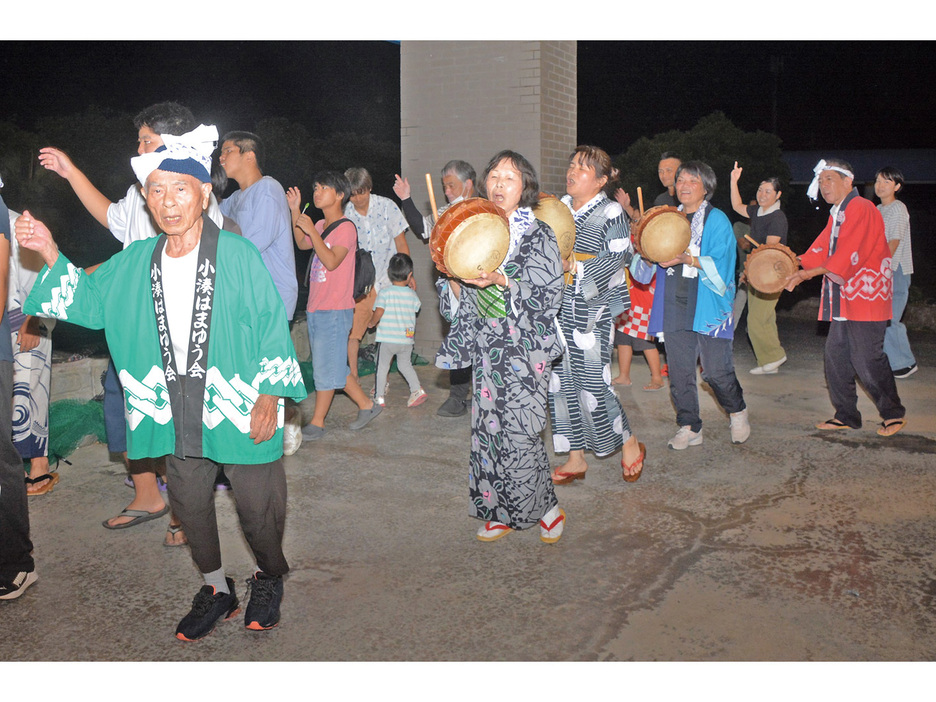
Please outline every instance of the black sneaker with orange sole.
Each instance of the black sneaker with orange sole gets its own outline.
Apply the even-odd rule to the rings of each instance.
[[[283,596],[283,576],[272,576],[258,570],[253,577],[247,581],[250,596],[245,615],[245,627],[254,630],[265,630],[273,628],[278,624],[280,617],[280,606]]]
[[[235,582],[230,578],[225,578],[230,593],[218,593],[213,586],[204,585],[194,597],[191,611],[180,621],[176,631],[176,638],[185,641],[193,641],[203,638],[212,632],[219,620],[229,620],[239,612],[239,603],[235,591]]]

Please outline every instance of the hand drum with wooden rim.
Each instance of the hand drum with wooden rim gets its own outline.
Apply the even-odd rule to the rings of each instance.
[[[565,259],[569,257],[574,247],[576,233],[574,217],[569,207],[557,198],[547,193],[540,192],[539,201],[533,208],[534,216],[551,227],[556,237],[560,252],[560,258]]]
[[[646,211],[641,219],[633,226],[631,234],[633,245],[643,258],[654,263],[672,260],[687,250],[691,239],[690,223],[688,219],[678,208],[671,206],[657,206]]]
[[[476,197],[461,201],[448,208],[438,219],[431,232],[429,243],[431,257],[439,271],[448,276],[463,279],[476,279],[482,271],[491,272],[498,268],[506,257],[509,245],[509,226],[506,214],[502,209],[487,199]]]
[[[794,252],[786,246],[779,243],[775,244],[761,244],[748,254],[744,266],[745,276],[749,284],[760,293],[771,294],[779,292],[785,287],[785,280],[799,268],[799,262]]]

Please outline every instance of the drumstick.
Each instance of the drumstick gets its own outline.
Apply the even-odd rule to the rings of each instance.
[[[745,238],[754,245],[756,249],[759,245],[750,235],[746,234],[745,233],[744,238]]]
[[[431,206],[433,223],[435,223],[437,218],[437,211],[436,202],[434,194],[431,176],[428,172],[425,177],[429,194]]]
[[[639,205],[639,209],[641,217],[643,216],[644,212],[643,200],[642,195],[642,190],[640,186],[637,187],[637,192]]]

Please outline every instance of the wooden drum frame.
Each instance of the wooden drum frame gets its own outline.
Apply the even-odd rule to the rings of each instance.
[[[430,255],[438,270],[447,276],[462,279],[475,279],[483,272],[495,271],[503,262],[506,257],[509,245],[509,223],[505,212],[492,202],[484,198],[476,197],[460,201],[447,209],[439,218],[432,230],[429,241]]]
[[[651,208],[645,212],[639,221],[632,229],[631,237],[635,248],[645,260],[656,263],[672,260],[687,250],[691,239],[690,221],[677,207],[664,205]]]
[[[747,283],[760,293],[767,294],[778,293],[784,289],[786,279],[799,269],[799,260],[793,251],[784,244],[759,244],[748,254],[744,266],[744,271]]]
[[[576,234],[575,223],[572,213],[568,206],[555,196],[541,192],[539,196],[539,201],[533,208],[534,216],[550,226],[556,237],[560,252],[560,259],[567,259],[572,253],[574,246]]]

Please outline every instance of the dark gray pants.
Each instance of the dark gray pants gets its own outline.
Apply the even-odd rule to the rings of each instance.
[[[12,387],[13,365],[8,361],[0,361],[0,418],[0,580],[11,580],[18,572],[31,572],[36,568],[31,554],[33,547],[30,537],[30,529],[23,461],[12,442]]]
[[[860,381],[870,396],[883,420],[904,418],[906,411],[899,398],[895,380],[883,347],[888,322],[838,321],[833,320],[830,325],[825,348],[825,371],[830,399],[835,409],[835,419],[853,428],[861,428],[862,422],[857,403],[856,376]]]
[[[264,573],[275,576],[287,574],[289,567],[282,551],[285,522],[287,488],[282,459],[269,463],[252,465],[246,464],[224,464],[224,471],[230,481],[240,524],[247,542],[252,550],[258,566]],[[214,485],[220,466],[211,460],[203,458],[188,458],[184,460],[171,455],[166,457],[168,496],[172,510],[182,525],[191,548],[192,557],[201,573],[209,573],[222,568],[221,554],[214,500]]]
[[[736,376],[733,361],[733,339],[721,339],[690,331],[665,331],[665,340],[671,396],[677,414],[677,425],[689,426],[693,432],[701,431],[702,423],[699,411],[698,389],[696,375],[699,361],[702,367],[702,379],[711,387],[720,406],[729,414],[739,412],[746,408],[741,387]]]

